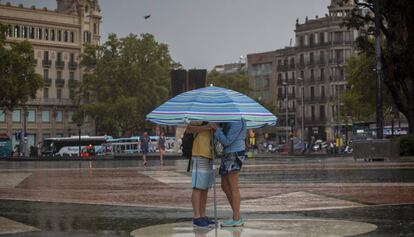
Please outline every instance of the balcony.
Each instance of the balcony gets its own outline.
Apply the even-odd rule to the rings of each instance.
[[[44,86],[46,87],[51,86],[52,82],[52,79],[48,78],[44,78]]]
[[[65,80],[63,79],[57,79],[55,80],[56,86],[57,87],[63,87],[65,84]]]
[[[72,70],[76,70],[78,66],[78,63],[73,61],[70,61],[68,64],[69,69]]]
[[[281,64],[277,65],[277,70],[280,71],[284,71],[288,70],[288,65],[284,65]]]
[[[65,62],[63,61],[55,61],[55,65],[56,69],[63,69],[65,65]]]
[[[52,62],[50,61],[52,60],[48,60],[44,59],[42,61],[42,66],[45,67],[49,68],[50,67]]]

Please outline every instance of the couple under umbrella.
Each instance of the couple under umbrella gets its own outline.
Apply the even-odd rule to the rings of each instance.
[[[238,187],[238,174],[245,158],[244,149],[244,144],[247,128],[256,128],[268,125],[275,125],[277,118],[257,102],[242,93],[219,87],[210,86],[203,88],[185,92],[169,100],[147,115],[147,120],[157,124],[170,125],[188,125],[187,131],[195,134],[193,145],[192,163],[193,167],[192,180],[193,193],[192,198],[194,213],[193,224],[198,227],[207,227],[212,224],[217,225],[216,191],[213,141],[219,141],[224,147],[219,172],[221,176],[221,185],[233,211],[233,217],[220,224],[224,227],[241,226],[245,223],[240,216],[240,193]],[[206,217],[205,210],[208,189],[213,185],[214,195],[214,221]],[[201,146],[207,142],[212,142],[212,146]],[[225,124],[224,128],[216,125]],[[198,123],[198,127],[193,125]]]

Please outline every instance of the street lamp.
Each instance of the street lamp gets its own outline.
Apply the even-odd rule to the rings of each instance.
[[[78,132],[79,140],[79,145],[78,143],[79,147],[79,157],[81,157],[81,123],[79,123],[77,124],[78,128]]]
[[[288,89],[287,84],[287,82],[283,82],[282,84],[285,88],[285,118],[286,116],[285,121],[286,137],[285,142],[287,145],[288,141],[288,131],[289,133],[288,124],[288,99],[287,90],[288,92],[287,87]]]
[[[301,135],[302,141],[304,144],[304,134],[305,136],[304,129],[304,111],[305,113],[304,106],[304,79],[300,77],[298,78],[297,78],[300,82],[301,80],[301,95],[302,99],[301,104],[302,113],[301,126]]]

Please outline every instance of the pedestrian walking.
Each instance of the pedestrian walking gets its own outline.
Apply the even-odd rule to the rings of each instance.
[[[165,146],[166,140],[164,132],[161,132],[161,133],[158,140],[158,147],[160,155],[160,165],[163,165],[163,160],[165,152]]]
[[[140,140],[140,146],[143,159],[143,165],[146,166],[147,164],[147,157],[146,157],[148,153],[149,149],[150,137],[149,139],[148,132],[144,132],[142,136],[141,136],[139,140]]]
[[[210,189],[214,182],[212,151],[212,129],[211,125],[207,124],[194,123],[186,128],[186,133],[193,134],[192,161],[192,196],[191,196],[193,211],[193,224],[195,227],[206,228],[210,225],[215,224],[215,222],[209,219],[206,215],[206,206],[209,187]]]
[[[223,155],[219,171],[221,178],[221,187],[226,195],[233,212],[232,218],[223,222],[220,226],[224,227],[229,227],[244,226],[244,221],[240,215],[240,193],[238,184],[239,180],[239,173],[241,170],[243,162],[246,158],[245,151],[245,141],[247,129],[246,123],[242,120],[241,121],[228,123],[222,128],[217,128],[214,135],[217,140],[224,146]]]

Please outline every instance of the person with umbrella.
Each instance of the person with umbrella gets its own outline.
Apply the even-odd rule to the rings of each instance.
[[[212,136],[212,128],[210,124],[199,122],[194,122],[186,128],[186,133],[194,134],[192,152],[192,198],[191,196],[194,216],[193,217],[193,224],[195,227],[208,228],[208,226],[215,223],[215,222],[206,217],[206,206],[209,187],[210,189],[214,182],[213,164],[211,144]]]
[[[243,226],[244,222],[240,215],[240,193],[238,183],[239,177],[239,173],[242,167],[242,164],[246,157],[245,154],[245,141],[247,130],[247,126],[245,121],[241,120],[240,121],[228,123],[224,129],[220,128],[217,128],[214,135],[217,140],[224,146],[223,154],[219,170],[219,174],[221,175],[221,187],[227,198],[232,209],[233,215],[231,219],[225,221],[220,225],[223,227],[232,227]]]
[[[187,125],[194,121],[204,121],[218,123],[235,123],[229,127],[229,133],[223,136],[230,140],[232,133],[242,126],[241,136],[245,137],[246,128],[256,128],[275,125],[277,121],[277,117],[275,116],[265,108],[250,97],[236,91],[211,85],[211,86],[181,93],[162,104],[146,116],[148,120],[156,124],[169,125]],[[225,187],[231,187],[235,192],[234,197],[232,191],[229,193],[230,200],[236,200],[229,203],[234,205],[234,218],[225,223],[232,225],[244,224],[239,215],[240,197],[236,195],[239,193],[238,186],[234,185],[238,183],[238,175],[237,171],[230,172],[229,178],[222,178],[226,181],[229,181]],[[230,141],[226,152],[232,153],[244,150],[244,145],[238,151],[238,142],[231,144]],[[217,217],[216,186],[214,183],[213,190],[214,214],[217,227]],[[219,128],[216,134],[220,134]],[[241,142],[244,144],[244,137]],[[235,140],[239,142],[239,137]],[[242,159],[243,155],[238,158]]]

